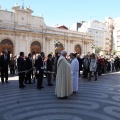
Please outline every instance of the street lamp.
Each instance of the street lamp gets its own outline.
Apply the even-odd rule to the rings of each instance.
[[[92,53],[95,53],[95,45],[93,44],[91,45],[92,51]]]

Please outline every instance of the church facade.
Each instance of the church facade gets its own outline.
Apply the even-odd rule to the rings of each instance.
[[[9,51],[13,54],[15,54],[19,55],[20,50],[21,51],[25,52],[25,56],[26,55],[29,53],[37,53],[44,52],[46,55],[50,53],[51,52],[53,53],[61,51],[63,49],[65,49],[68,53],[68,54],[72,52],[76,52],[80,54],[87,54],[87,52],[92,52],[92,50],[91,46],[93,42],[93,37],[90,35],[85,33],[73,31],[68,29],[64,29],[64,26],[59,28],[47,26],[44,22],[44,18],[42,17],[33,16],[32,13],[33,12],[29,7],[25,9],[21,9],[20,6],[16,5],[13,8],[12,6],[13,12],[5,10],[0,9],[0,53],[6,49]]]

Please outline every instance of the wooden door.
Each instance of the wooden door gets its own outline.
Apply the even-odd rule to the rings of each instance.
[[[41,50],[40,46],[31,46],[31,53],[36,53],[34,54],[39,53],[41,52]]]
[[[31,45],[31,49],[30,47],[31,51],[31,53],[35,53],[34,54],[42,52],[41,51],[41,46],[39,42],[38,41],[34,41]]]
[[[13,46],[11,45],[6,45],[8,44],[4,45],[0,45],[0,54],[3,53],[4,50],[6,50],[12,54],[14,54],[13,51]]]
[[[80,45],[76,45],[75,47],[75,51],[76,53],[81,54],[81,49]]]
[[[4,50],[7,50],[9,53],[14,54],[13,51],[13,45],[12,41],[8,39],[5,39],[1,41],[0,46],[0,54],[3,53]]]

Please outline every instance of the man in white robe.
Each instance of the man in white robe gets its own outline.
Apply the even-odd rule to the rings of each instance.
[[[58,95],[56,96],[62,98],[67,97],[73,93],[72,88],[72,82],[71,69],[70,65],[66,59],[65,56],[66,58],[67,52],[64,50],[62,50],[61,53],[61,55],[58,60],[57,67],[57,73],[56,82],[55,95]]]
[[[76,54],[75,53],[71,53],[70,56],[71,60],[72,58],[71,67],[72,80],[73,86],[73,93],[76,93],[78,90],[78,84],[79,70],[79,63],[76,57]]]

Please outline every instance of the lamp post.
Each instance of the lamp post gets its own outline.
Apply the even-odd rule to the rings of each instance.
[[[91,45],[92,51],[92,53],[95,53],[95,45],[93,44]]]

